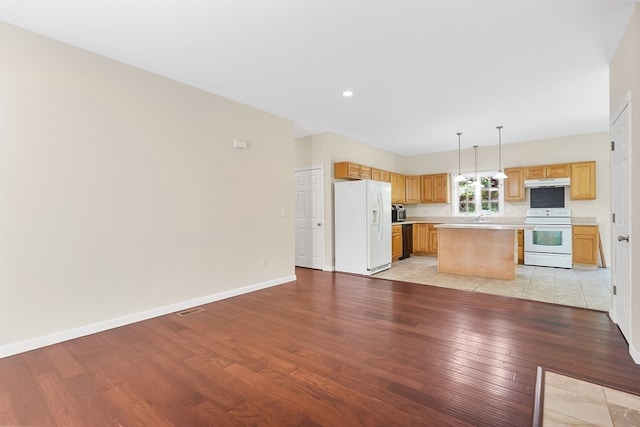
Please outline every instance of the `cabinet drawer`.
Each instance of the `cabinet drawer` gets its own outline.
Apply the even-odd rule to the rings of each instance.
[[[392,233],[402,233],[402,225],[392,225]]]
[[[573,227],[573,234],[576,235],[597,235],[598,233],[598,228],[597,226],[575,225]]]

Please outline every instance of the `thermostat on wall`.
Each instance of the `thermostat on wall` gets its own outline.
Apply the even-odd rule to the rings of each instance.
[[[233,140],[233,146],[234,148],[247,149],[248,147],[248,141],[236,138],[236,139]]]

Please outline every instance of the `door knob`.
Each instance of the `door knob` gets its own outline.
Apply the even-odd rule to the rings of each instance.
[[[629,242],[629,237],[628,235],[626,236],[618,236],[618,241],[625,241]]]

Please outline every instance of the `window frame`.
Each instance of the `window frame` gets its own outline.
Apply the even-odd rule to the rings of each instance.
[[[498,191],[498,211],[494,212],[490,210],[483,210],[481,197],[482,195],[482,188],[474,194],[474,200],[475,212],[468,212],[460,211],[461,182],[455,181],[455,174],[453,174],[452,197],[454,204],[452,213],[454,217],[476,217],[482,215],[489,217],[501,217],[505,216],[504,184],[503,180],[499,179],[497,187],[492,187],[489,191]],[[487,178],[491,180],[498,171],[478,171],[477,174],[478,179],[481,183],[482,178]],[[474,180],[476,175],[476,171],[471,173],[461,173],[467,180],[466,182]]]

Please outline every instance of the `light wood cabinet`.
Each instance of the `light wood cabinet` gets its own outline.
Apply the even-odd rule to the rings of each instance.
[[[360,169],[359,174],[361,179],[371,179],[372,177],[372,168],[368,166],[360,165]]]
[[[525,179],[557,178],[564,178],[570,176],[570,163],[564,163],[562,164],[547,165],[533,166],[529,166],[524,168],[525,172]]]
[[[420,187],[421,185],[420,180],[420,176],[405,176],[405,204],[416,204],[420,203]]]
[[[515,168],[505,168],[504,172],[509,177],[503,180],[504,196],[504,200],[509,202],[520,201],[525,201],[524,172],[524,167],[517,167]]]
[[[390,178],[389,171],[373,168],[371,170],[371,179],[377,181],[386,182],[390,182]]]
[[[596,200],[596,166],[595,161],[587,161],[585,162],[581,162],[571,163],[570,192],[570,200]]]
[[[420,177],[421,183],[421,192],[420,199],[421,203],[432,203],[434,196],[434,175],[423,175]]]
[[[449,203],[450,198],[449,173],[441,173],[443,174],[424,175],[420,176],[421,185],[420,202],[423,203]]]
[[[431,254],[437,254],[438,252],[438,241],[439,231],[436,227],[435,229],[435,224],[429,224],[429,248],[428,252]]]
[[[597,225],[574,225],[572,228],[573,232],[572,259],[574,264],[598,265],[599,232]]]
[[[423,255],[429,253],[429,224],[423,223],[413,223],[413,250],[414,254],[419,255]]]
[[[433,203],[449,203],[450,188],[449,183],[449,175],[450,174],[446,173],[434,175],[434,186]]]
[[[518,264],[524,264],[524,230],[518,230],[517,233],[517,258]]]
[[[361,179],[360,171],[361,165],[356,163],[348,162],[340,162],[334,164],[334,178],[339,179]]]
[[[403,252],[402,229],[402,225],[392,225],[392,233],[391,237],[392,249],[392,261],[397,261],[401,257]]]
[[[391,172],[390,171],[391,193],[392,203],[405,203],[405,176]]]
[[[433,255],[438,253],[438,229],[434,226],[437,224],[417,223],[413,225],[413,251],[415,255]]]

